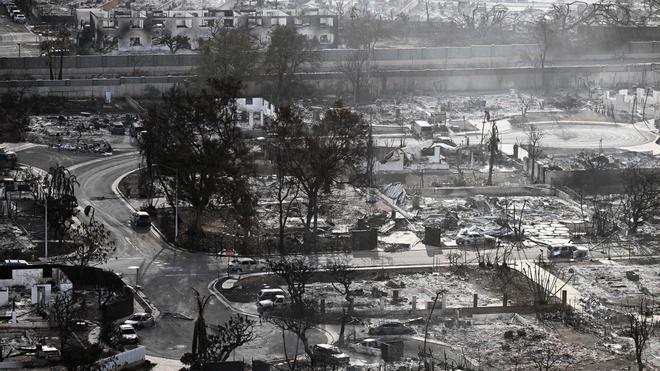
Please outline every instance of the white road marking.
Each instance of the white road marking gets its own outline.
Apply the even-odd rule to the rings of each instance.
[[[142,251],[141,249],[140,249],[134,244],[130,241],[129,237],[125,237],[126,242],[142,255],[142,256],[146,257],[146,256]]]

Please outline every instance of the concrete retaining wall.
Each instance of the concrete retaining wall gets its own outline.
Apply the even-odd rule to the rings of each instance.
[[[444,197],[448,198],[461,197],[468,197],[476,195],[495,196],[555,196],[555,190],[548,187],[517,185],[508,185],[506,186],[493,186],[471,187],[431,187],[422,189],[422,195],[426,197]]]
[[[375,49],[374,54],[374,63],[382,69],[417,68],[456,68],[460,67],[487,68],[511,66],[530,66],[530,55],[536,55],[537,44],[513,44],[511,45],[475,45],[467,47],[403,48],[395,49]],[[63,57],[63,78],[86,78],[106,76],[174,75],[191,73],[198,65],[201,59],[198,54],[146,54],[142,55],[107,55],[67,56]],[[0,75],[7,77],[22,78],[27,75],[39,79],[49,78],[48,57],[13,57],[0,59]],[[647,42],[630,42],[620,49],[608,54],[593,54],[580,56],[584,59],[594,61],[600,60],[609,62],[614,58],[612,53],[616,54],[616,58],[637,59],[656,57],[660,54],[660,42],[655,41]],[[350,49],[327,49],[317,51],[320,71],[335,71],[338,63],[345,60],[358,51]],[[52,62],[55,75],[59,70],[59,58],[55,57]],[[561,58],[552,58],[553,62],[571,63],[572,59]]]
[[[556,187],[563,186],[569,187],[577,192],[583,192],[586,194],[609,194],[623,192],[623,184],[626,174],[627,169],[606,169],[597,171],[589,170],[559,171],[560,170],[545,170],[545,183]],[[660,176],[660,169],[655,169],[649,168],[640,170]]]
[[[654,70],[656,64],[644,63],[645,64],[568,67],[559,67],[547,68],[543,71],[532,67],[514,68],[461,69],[408,70],[382,71],[372,79],[381,94],[399,94],[413,92],[451,92],[518,89],[533,90],[541,88],[544,73],[548,88],[554,89],[572,87],[578,77],[596,82],[604,88],[611,88],[623,85],[634,85],[647,86],[657,84],[659,79]],[[74,97],[105,97],[105,93],[109,91],[114,96],[131,96],[135,97],[163,92],[185,80],[186,76],[146,76],[142,77],[125,77],[113,79],[41,80],[18,80],[0,81],[0,94],[10,90],[23,90],[28,94]],[[342,73],[325,72],[327,73],[300,74],[298,78],[318,90],[341,95],[346,94],[350,89]],[[265,93],[263,80],[268,79],[263,77],[256,81],[247,81],[243,96],[261,96]]]

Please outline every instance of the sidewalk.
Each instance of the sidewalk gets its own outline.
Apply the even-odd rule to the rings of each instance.
[[[150,370],[159,371],[165,371],[178,370],[186,366],[178,360],[171,359],[154,356],[146,355],[146,360],[156,365]]]
[[[509,266],[524,275],[530,280],[535,282],[540,286],[545,287],[558,298],[562,300],[562,291],[567,291],[567,304],[576,310],[580,312],[584,310],[583,306],[582,297],[578,291],[572,286],[536,264],[534,261],[528,260],[519,260]]]

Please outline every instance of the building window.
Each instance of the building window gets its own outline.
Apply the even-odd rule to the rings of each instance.
[[[133,47],[137,46],[141,46],[141,42],[140,37],[131,37],[129,43],[130,46]]]
[[[319,40],[320,43],[325,44],[330,43],[329,38],[327,34],[322,34],[324,35],[320,35]]]
[[[234,20],[232,19],[224,19],[224,26],[227,27],[234,27]]]
[[[252,105],[253,103],[253,98],[246,98],[245,100],[245,104],[248,105]]]
[[[214,27],[215,25],[215,20],[213,19],[205,19],[207,20],[203,20],[201,24],[201,27]]]
[[[188,23],[189,23],[189,20],[183,19],[177,19],[176,22],[176,27],[179,28],[186,28],[190,27]]]

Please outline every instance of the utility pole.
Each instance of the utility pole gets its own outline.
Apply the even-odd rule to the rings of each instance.
[[[45,206],[45,210],[44,225],[45,223],[44,232],[45,232],[44,239],[45,252],[45,256],[46,262],[48,259],[48,196],[45,196],[45,202],[44,200]]]

